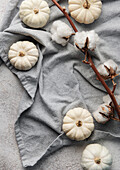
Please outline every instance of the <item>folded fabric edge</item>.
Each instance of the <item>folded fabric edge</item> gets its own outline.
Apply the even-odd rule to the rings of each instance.
[[[4,12],[4,18],[3,16],[1,21],[0,28],[0,32],[9,27],[10,23],[12,20],[14,16],[15,15],[13,15],[15,11],[15,7],[16,7],[19,1],[15,0],[9,0],[8,2],[7,0],[6,9]],[[6,17],[9,16],[11,17]]]
[[[24,167],[26,167],[26,162],[27,158],[25,154],[25,145],[24,145],[22,137],[20,133],[19,124],[18,126],[19,122],[18,119],[15,124],[15,130],[16,140],[18,145],[20,156],[20,158]]]
[[[32,158],[28,158],[26,153],[24,141],[23,142],[22,136],[20,132],[19,123],[19,117],[15,124],[15,130],[16,138],[18,145],[20,156],[22,163],[23,167],[28,167],[32,166],[31,167],[33,166],[44,157],[45,157],[50,154],[54,152],[63,147],[63,144],[61,138],[64,134],[65,133],[62,133],[59,135],[58,136],[47,148],[42,155],[40,155],[37,157],[33,159]]]
[[[20,131],[19,124],[19,120],[18,120],[15,125],[16,138],[17,140],[20,153],[23,166],[24,167],[31,167],[33,166],[39,161],[43,158],[56,151],[60,149],[65,146],[69,146],[73,144],[73,145],[78,144],[79,144],[79,142],[73,141],[67,138],[63,132],[59,135],[58,136],[47,148],[42,155],[40,155],[34,159],[30,158],[27,158],[27,156],[25,152],[26,152],[25,149],[24,144]],[[120,138],[119,136],[113,135],[112,134],[108,132],[104,132],[99,130],[95,130],[91,137],[89,138],[90,140],[88,141],[92,142],[98,140],[102,138],[108,138],[106,139],[111,138],[109,139],[114,138]]]

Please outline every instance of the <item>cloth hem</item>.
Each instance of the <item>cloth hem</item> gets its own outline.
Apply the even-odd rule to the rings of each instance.
[[[17,143],[19,148],[20,156],[20,157],[22,161],[23,166],[26,167],[27,167],[26,163],[27,165],[26,160],[27,160],[25,152],[25,143],[24,145],[23,141],[20,131],[18,124],[19,124],[19,119],[15,124],[15,130]]]
[[[19,150],[20,156],[23,166],[24,167],[34,166],[37,162],[41,160],[41,158],[42,158],[48,154],[49,154],[49,151],[54,148],[54,143],[56,143],[59,139],[60,138],[65,134],[63,133],[62,133],[59,135],[58,136],[47,148],[42,155],[39,156],[39,158],[37,158],[33,161],[30,160],[29,164],[28,161],[30,159],[27,159],[26,155],[25,151],[26,152],[24,141],[20,132],[19,123],[19,117],[15,124],[15,128],[16,138]],[[58,146],[60,149],[63,145],[63,142],[60,141],[60,144]]]

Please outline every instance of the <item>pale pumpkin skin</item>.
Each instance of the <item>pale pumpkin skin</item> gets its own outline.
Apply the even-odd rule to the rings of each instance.
[[[27,41],[19,41],[15,43],[10,47],[10,49],[8,55],[8,57],[10,61],[10,62],[16,69],[21,70],[28,70],[32,68],[36,63],[38,61],[39,55],[38,50],[35,45],[31,42]]]
[[[69,10],[71,14],[71,15],[76,21],[80,23],[89,24],[94,22],[94,20],[98,19],[101,13],[102,4],[101,0],[71,0],[67,1],[69,2]]]
[[[47,23],[49,19],[50,11],[50,9],[46,1],[42,0],[27,0],[23,1],[20,7],[19,15],[21,19],[24,23],[30,27],[35,28],[40,28],[44,27]]]
[[[83,140],[89,137],[94,129],[94,126],[93,119],[89,111],[80,107],[76,108],[69,110],[63,120],[63,124],[62,128],[63,130],[70,139],[78,141]]]
[[[112,157],[108,149],[105,147],[99,144],[89,144],[85,149],[83,152],[82,157],[82,161],[81,163],[82,167],[86,169],[87,170],[110,170],[110,168],[112,164]]]

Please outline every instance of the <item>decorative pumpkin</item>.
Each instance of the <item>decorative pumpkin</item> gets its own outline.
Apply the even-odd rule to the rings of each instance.
[[[21,19],[24,23],[30,27],[35,28],[41,28],[45,26],[46,25],[49,18],[50,13],[50,9],[46,1],[42,0],[26,0],[24,1],[23,1],[20,7],[20,11],[19,14]]]
[[[82,167],[83,167],[87,170],[110,170],[110,169],[112,162],[112,157],[107,148],[99,144],[89,144],[85,149],[83,152],[82,157],[82,164],[81,162]]]
[[[88,110],[78,107],[79,108],[76,108],[69,110],[63,120],[63,127],[62,125],[63,130],[70,139],[78,141],[83,140],[89,137],[94,129],[94,125],[92,116],[91,115]]]
[[[101,0],[69,0],[69,10],[71,14],[71,15],[76,21],[80,23],[89,24],[94,22],[94,20],[98,19],[101,13],[102,4]]]
[[[100,105],[97,110],[93,113],[93,116],[98,123],[100,123],[104,124],[108,121],[110,120],[110,116],[113,112],[113,108],[106,103],[105,103],[101,105]]]
[[[21,70],[28,70],[32,68],[36,63],[38,60],[39,55],[38,50],[35,45],[31,42],[27,41],[18,41],[18,42],[13,44],[10,48],[8,55],[8,57],[11,63],[16,69]]]

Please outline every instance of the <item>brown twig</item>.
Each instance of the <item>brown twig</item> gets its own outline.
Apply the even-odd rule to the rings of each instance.
[[[101,82],[104,87],[112,100],[113,103],[115,107],[115,109],[117,112],[119,119],[120,121],[120,108],[117,102],[113,92],[114,92],[114,91],[116,87],[114,85],[113,91],[111,91],[100,74],[99,73],[95,66],[89,53],[88,52],[87,50],[87,54],[88,62],[87,62],[91,67],[97,76],[98,78]],[[75,25],[74,24],[66,11],[66,9],[61,7],[56,1],[57,0],[52,0],[55,5],[61,10],[71,25],[75,32],[79,32],[78,31]],[[117,121],[117,118],[113,119],[115,120],[116,119]]]
[[[112,93],[114,93],[117,85],[112,78],[113,88]]]
[[[113,114],[108,116],[101,112],[99,112],[102,116],[108,119],[110,119],[120,122],[120,119],[119,119],[115,117],[114,116]]]
[[[76,27],[72,21],[70,17],[66,11],[65,7],[62,8],[56,1],[57,0],[52,0],[55,5],[61,10],[71,25],[74,31],[77,32],[78,32],[77,28]]]
[[[113,103],[115,107],[115,109],[117,112],[119,118],[120,120],[120,109],[115,97],[114,94],[109,88],[102,77],[101,76],[95,66],[89,53],[88,54],[87,58],[88,56],[88,62],[89,62],[91,67],[97,76],[98,78],[101,82],[104,87],[112,100]]]
[[[115,117],[111,117],[111,119],[116,121],[120,122],[120,119],[119,119]]]
[[[88,51],[86,49],[85,54],[85,58],[82,62],[86,64],[90,64],[87,60],[87,55]]]

